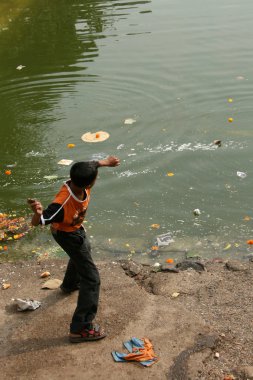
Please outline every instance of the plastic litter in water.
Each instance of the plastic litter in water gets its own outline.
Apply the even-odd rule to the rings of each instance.
[[[175,241],[174,240],[171,236],[171,233],[169,232],[158,236],[157,237],[157,241],[158,247],[162,246],[166,246]]]
[[[73,163],[73,160],[63,159],[59,161],[58,164],[61,165],[68,166]]]
[[[247,177],[247,174],[245,172],[237,171],[237,175],[238,177],[243,179]]]
[[[197,208],[193,210],[193,214],[196,216],[197,216],[201,215],[201,211]]]
[[[124,120],[124,124],[129,125],[130,125],[136,122],[136,120],[131,118],[128,118]]]
[[[27,66],[22,65],[18,65],[16,68],[17,70],[21,70]]]

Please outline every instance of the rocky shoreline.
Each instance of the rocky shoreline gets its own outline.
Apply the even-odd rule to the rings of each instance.
[[[0,362],[4,378],[17,379],[50,379],[55,380],[64,378],[79,379],[133,379],[210,380],[253,379],[253,291],[253,262],[226,261],[218,260],[208,261],[186,260],[176,265],[154,266],[142,265],[133,261],[98,262],[102,283],[99,313],[96,320],[107,329],[108,336],[105,340],[74,345],[69,343],[67,338],[70,319],[75,306],[77,294],[64,295],[58,290],[40,289],[46,279],[40,278],[41,272],[50,271],[50,278],[62,279],[67,260],[51,260],[0,264],[0,278],[2,283],[10,283],[10,288],[1,291],[1,340]],[[115,363],[110,355],[114,349],[123,353],[122,342],[133,336],[150,338],[154,346],[154,350],[161,360],[146,370],[136,363]],[[41,302],[41,307],[33,311],[19,312],[13,302],[14,298],[26,298],[35,299]]]

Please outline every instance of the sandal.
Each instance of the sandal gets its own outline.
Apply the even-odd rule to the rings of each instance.
[[[78,343],[86,341],[93,341],[102,339],[106,337],[106,333],[105,332],[100,326],[96,324],[97,325],[93,325],[88,329],[84,329],[81,331],[77,333],[70,333],[69,336],[69,341],[72,343]]]

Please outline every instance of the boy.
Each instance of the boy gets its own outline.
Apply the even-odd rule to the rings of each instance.
[[[27,199],[29,204],[34,213],[31,222],[33,226],[51,224],[51,231],[54,238],[70,258],[68,264],[61,288],[64,293],[70,293],[75,290],[79,289],[79,294],[76,308],[70,326],[69,340],[73,343],[103,339],[106,335],[101,327],[92,323],[96,315],[97,311],[99,296],[100,280],[98,271],[91,257],[91,248],[84,229],[82,225],[88,206],[90,199],[90,189],[95,183],[98,172],[98,168],[103,166],[114,167],[120,165],[120,160],[114,156],[110,156],[105,159],[97,161],[77,162],[71,167],[70,174],[70,180],[65,182],[51,204],[44,211],[41,202],[33,199]]]

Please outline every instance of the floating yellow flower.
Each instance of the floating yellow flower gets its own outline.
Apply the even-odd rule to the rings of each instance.
[[[169,172],[168,171],[167,176],[171,177],[175,175],[174,174],[173,172]]]
[[[233,118],[231,117],[229,117],[228,120],[228,122],[232,123],[233,122]]]
[[[233,99],[232,98],[228,98],[228,102],[231,103],[233,102]]]
[[[160,227],[160,225],[158,224],[152,224],[150,227],[155,229],[159,229]]]

